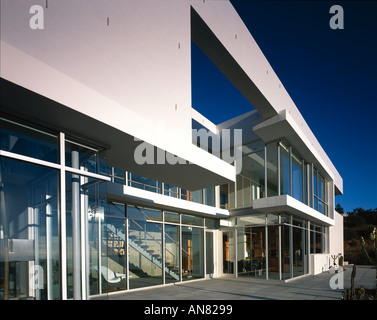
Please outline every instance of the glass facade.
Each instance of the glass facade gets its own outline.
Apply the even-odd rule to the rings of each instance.
[[[325,238],[326,228],[317,226],[312,224],[306,220],[300,219],[288,214],[255,214],[255,215],[233,218],[234,227],[227,227],[224,233],[227,237],[224,241],[224,249],[226,247],[227,265],[232,266],[236,260],[237,270],[233,271],[228,268],[227,273],[231,273],[235,274],[239,277],[247,277],[284,280],[308,274],[309,270],[309,253],[323,253],[327,252]],[[231,234],[235,233],[237,238],[236,245],[232,247],[230,244]],[[307,228],[310,223],[310,229]]]
[[[98,174],[101,164],[100,151],[67,137],[62,133],[54,133],[42,128],[8,119],[1,118],[0,197],[1,201],[0,242],[0,299],[80,299],[97,290],[98,284],[90,278],[90,271],[98,265],[98,260],[93,258],[92,251],[99,252],[99,242],[94,240],[93,236],[99,229],[93,223],[101,214],[105,197],[105,182],[110,179]]]
[[[328,216],[328,182],[313,164],[306,162],[294,148],[285,140],[276,141],[266,144],[261,140],[257,140],[242,146],[242,170],[236,177],[236,182],[220,186],[220,207],[233,209],[231,208],[253,207],[253,200],[268,197],[272,197],[282,195],[288,195],[303,203]]]
[[[214,219],[111,201],[106,198],[106,182],[119,183],[168,196],[216,207],[217,199],[221,208],[252,208],[254,199],[287,194],[328,216],[327,180],[313,165],[307,163],[286,141],[278,141],[265,145],[261,139],[242,146],[242,170],[234,183],[192,191],[186,190],[114,168],[106,167],[100,148],[60,133],[1,117],[0,196],[0,299],[82,299],[114,292],[203,278],[208,274],[213,274],[218,256],[214,254],[216,240],[222,242],[222,270],[224,274],[271,279],[287,279],[308,273],[308,254],[327,253],[327,228],[287,214],[261,214],[230,219],[224,226]],[[221,233],[221,240],[217,239],[213,229]]]

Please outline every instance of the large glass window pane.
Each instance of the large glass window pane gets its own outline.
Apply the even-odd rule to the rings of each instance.
[[[0,157],[0,199],[0,299],[60,299],[60,266],[58,208],[58,172],[52,169]],[[29,278],[31,273],[33,277]]]
[[[237,207],[247,206],[251,206],[254,199],[258,199],[264,197],[264,183],[265,179],[264,160],[264,149],[257,152],[250,153],[243,156],[242,161],[242,169],[241,174],[237,176]]]
[[[104,223],[102,238],[102,251],[100,271],[98,273],[98,265],[91,266],[91,291],[94,292],[94,284],[96,284],[97,279],[100,278],[101,280],[102,293],[123,290],[127,290],[126,267],[126,255],[127,249],[125,232],[126,234],[126,221],[127,220],[107,217]]]
[[[275,142],[266,145],[267,163],[267,196],[269,197],[278,195],[278,176],[277,146],[277,142]]]
[[[100,160],[98,150],[88,146],[86,146],[80,143],[72,141],[67,139],[65,143],[65,159],[66,165],[74,168],[79,169],[93,173],[100,173],[100,164],[99,166]]]
[[[0,148],[3,150],[51,162],[58,163],[59,159],[58,150],[58,140],[57,136],[32,127],[21,124],[2,118],[0,118]]]
[[[210,187],[212,188],[207,188],[204,190],[205,194],[205,204],[211,206],[215,206],[215,187]]]
[[[143,207],[128,205],[127,208],[127,216],[129,219],[142,220],[146,220],[162,221],[162,211]]]
[[[182,280],[184,281],[204,277],[204,232],[203,228],[187,227],[182,226]]]
[[[290,162],[289,147],[285,144],[282,142],[280,142],[280,194],[282,195],[286,194],[289,195],[290,193]]]
[[[228,189],[229,193],[228,194],[228,202],[229,208],[234,208],[235,206],[235,183],[233,182],[228,184],[229,188]]]
[[[162,185],[159,181],[141,176],[134,173],[129,172],[128,175],[128,182],[129,186],[130,186],[144,190],[157,193],[161,193],[162,191]]]
[[[223,273],[226,274],[232,274],[234,273],[234,269],[235,251],[237,247],[235,241],[234,233],[234,229],[227,228],[223,232]],[[226,220],[228,227],[230,227],[234,225],[233,221]],[[221,222],[224,224],[225,226],[225,222]]]
[[[179,197],[179,192],[178,187],[173,186],[166,183],[164,183],[164,195],[165,195],[177,198]]]
[[[294,219],[293,222],[294,226],[292,227],[293,237],[293,277],[298,276],[304,274],[304,268],[305,246],[305,232],[302,220],[298,220]]]
[[[182,215],[182,224],[193,225],[202,226],[204,225],[204,221],[202,217],[200,217],[189,215]]]
[[[129,219],[129,288],[131,289],[162,284],[162,272],[163,268],[162,253],[162,225],[158,223],[153,223],[144,221]]]
[[[170,212],[165,211],[164,213],[165,217],[165,220],[163,221],[168,222],[175,223],[179,223],[179,215],[178,213]]]
[[[96,235],[89,228],[103,219],[106,203],[105,204],[106,194],[106,185],[103,181],[74,174],[66,173],[66,236],[67,258],[67,298],[82,299],[82,263],[83,261],[81,249],[83,247],[95,246],[91,252],[99,252],[99,244],[95,240]],[[92,256],[86,256],[89,260],[89,265],[87,270],[95,271],[94,268],[98,266],[98,260]],[[92,285],[91,279],[86,278],[84,282],[90,285],[93,293],[95,289],[96,284]],[[90,273],[86,276],[90,277],[94,275]],[[99,278],[97,274],[97,283]]]
[[[203,203],[203,191],[201,188],[200,190],[192,191],[191,194],[191,201],[198,203]]]
[[[206,274],[208,274],[211,276],[213,275],[214,271],[214,245],[213,240],[214,242],[213,233],[214,232],[206,232]]]
[[[180,250],[179,241],[179,226],[165,224],[165,235],[164,233],[165,240],[165,283],[169,283],[176,282],[180,280],[180,255],[179,248]]]
[[[279,227],[277,226],[268,226],[268,278],[271,279],[279,279]]]
[[[281,264],[282,280],[291,278],[290,257],[290,226],[283,224],[281,227]]]
[[[227,209],[230,207],[229,204],[229,189],[228,184],[225,184],[220,186],[220,208]]]
[[[292,197],[302,202],[303,200],[303,161],[300,157],[299,155],[294,152],[292,152]]]
[[[265,278],[266,274],[266,251],[265,226],[250,226],[253,222],[257,222],[259,225],[263,220],[263,224],[265,224],[265,214],[262,220],[251,219],[254,217],[245,217],[244,222],[238,221],[238,225],[245,224],[245,228],[237,228],[237,254],[238,260],[237,264],[238,272],[238,276],[245,276]]]

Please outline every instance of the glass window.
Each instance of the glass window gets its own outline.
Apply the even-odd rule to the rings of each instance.
[[[179,215],[180,214],[176,213],[166,211],[164,212],[165,218],[165,222],[178,223],[179,223]]]
[[[21,124],[0,117],[0,148],[3,150],[38,159],[55,163],[59,163],[58,142],[58,138],[57,136],[29,126]]]
[[[259,214],[261,215],[256,215],[240,217],[237,218],[237,225],[238,227],[242,226],[259,225],[265,225],[266,217],[266,215],[264,214]]]
[[[173,186],[166,183],[164,183],[164,195],[170,196],[173,197],[178,198],[179,194],[179,192],[178,187]]]
[[[270,225],[269,227],[268,225],[268,278],[271,279],[279,279],[279,227]]]
[[[275,142],[266,145],[267,162],[267,196],[269,197],[278,195],[278,180],[277,173],[278,175],[277,148],[277,142]]]
[[[182,224],[191,225],[203,226],[204,222],[202,217],[193,216],[191,215],[187,215],[183,214],[182,217]]]
[[[228,184],[225,184],[220,186],[220,208],[227,209],[229,208],[228,196],[229,194],[228,192],[229,188]]]
[[[126,208],[125,204],[113,202],[109,202],[111,203],[108,203],[106,209],[105,214],[109,216],[115,217],[122,218],[124,219],[126,215],[125,210],[126,212]]]
[[[81,245],[85,238],[81,236],[82,221],[86,223],[90,220],[98,221],[103,220],[104,214],[106,191],[106,184],[102,181],[95,179],[82,176],[76,174],[66,173],[66,217],[67,271],[67,294],[68,298],[81,299]],[[91,258],[91,268],[98,267],[98,259]],[[88,220],[83,220],[81,216],[86,216]],[[93,249],[99,251],[98,246]],[[98,241],[94,243],[98,244]]]
[[[242,161],[242,169],[241,173],[237,177],[237,207],[247,206],[251,206],[254,199],[258,199],[264,197],[264,182],[265,178],[264,161],[264,149],[257,152],[250,153],[243,156]]]
[[[205,226],[209,229],[218,229],[220,226],[220,220],[218,219],[205,218]]]
[[[290,231],[291,227],[285,224],[281,226],[281,266],[282,280],[291,278],[290,256]]]
[[[184,281],[204,277],[204,231],[202,228],[188,227],[183,226],[182,229],[182,280]]]
[[[66,165],[74,168],[84,170],[93,173],[99,173],[99,161],[98,152],[96,149],[89,147],[77,142],[71,141],[67,139],[65,145],[65,159]]]
[[[246,155],[257,151],[264,151],[264,148],[265,144],[263,140],[258,140],[251,142],[242,146],[242,155]]]
[[[292,197],[302,202],[303,202],[303,161],[298,154],[293,151],[292,152]]]
[[[297,219],[293,219],[293,225],[292,229],[293,235],[293,277],[298,276],[304,274],[304,268],[306,265],[305,256],[306,258],[306,232],[304,227],[305,225],[303,220]]]
[[[165,266],[165,283],[169,283],[176,282],[180,280],[180,260],[179,247],[180,249],[179,240],[179,226],[173,225],[165,225]]]
[[[200,190],[192,191],[191,194],[191,201],[198,203],[203,203],[203,191],[201,188]]]
[[[129,219],[129,288],[131,289],[162,284],[162,225],[158,223],[153,223],[144,221]]]
[[[282,142],[280,142],[280,194],[282,195],[286,195],[284,194],[290,195],[290,164],[289,147]]]
[[[162,184],[159,181],[141,176],[134,173],[129,172],[128,185],[132,187],[137,188],[148,191],[157,193],[161,193],[162,187],[161,189]]]
[[[0,300],[31,298],[38,300],[51,299],[60,299],[60,266],[58,208],[58,171],[35,165],[0,157],[0,199]],[[34,275],[33,279],[30,278],[30,273]]]
[[[125,239],[126,229],[126,220],[108,217],[103,225],[102,236],[102,252],[100,273],[98,272],[97,261],[99,259],[93,256],[91,270],[91,293],[94,294],[93,285],[98,278],[101,279],[101,283],[102,293],[118,291],[127,289],[127,275],[126,256],[127,248]],[[96,241],[92,243],[95,245]]]
[[[211,206],[215,206],[215,187],[209,187],[211,188],[207,188],[204,190],[205,196],[205,204]]]
[[[147,220],[162,221],[162,211],[153,209],[136,206],[131,205],[127,205],[127,216],[129,219],[142,220]]]
[[[311,238],[310,245],[310,253],[323,253],[326,251],[325,244],[325,228],[320,226],[317,226],[313,224],[311,224],[310,231],[310,240]]]

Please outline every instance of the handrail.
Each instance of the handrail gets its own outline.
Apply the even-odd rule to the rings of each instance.
[[[145,213],[140,209],[139,208],[139,207],[135,205],[135,209],[136,208],[149,220],[151,220],[151,218]],[[164,235],[168,236],[170,240],[171,239],[178,247],[178,243],[165,232],[164,231]],[[141,228],[142,228],[139,224],[134,221],[136,220],[131,220],[133,221]],[[158,228],[162,231],[160,227],[159,226],[155,226]],[[151,236],[151,238],[155,240],[156,242],[158,240],[156,240]],[[183,248],[181,249],[183,250],[188,254]]]

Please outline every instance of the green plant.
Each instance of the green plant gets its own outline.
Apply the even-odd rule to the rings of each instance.
[[[370,238],[373,242],[374,248],[374,258],[373,258],[369,255],[367,250],[366,247],[365,241],[363,237],[361,237],[361,242],[362,248],[369,262],[375,266],[376,270],[376,291],[375,295],[377,296],[377,229],[375,226],[373,230],[374,231],[370,234]]]

